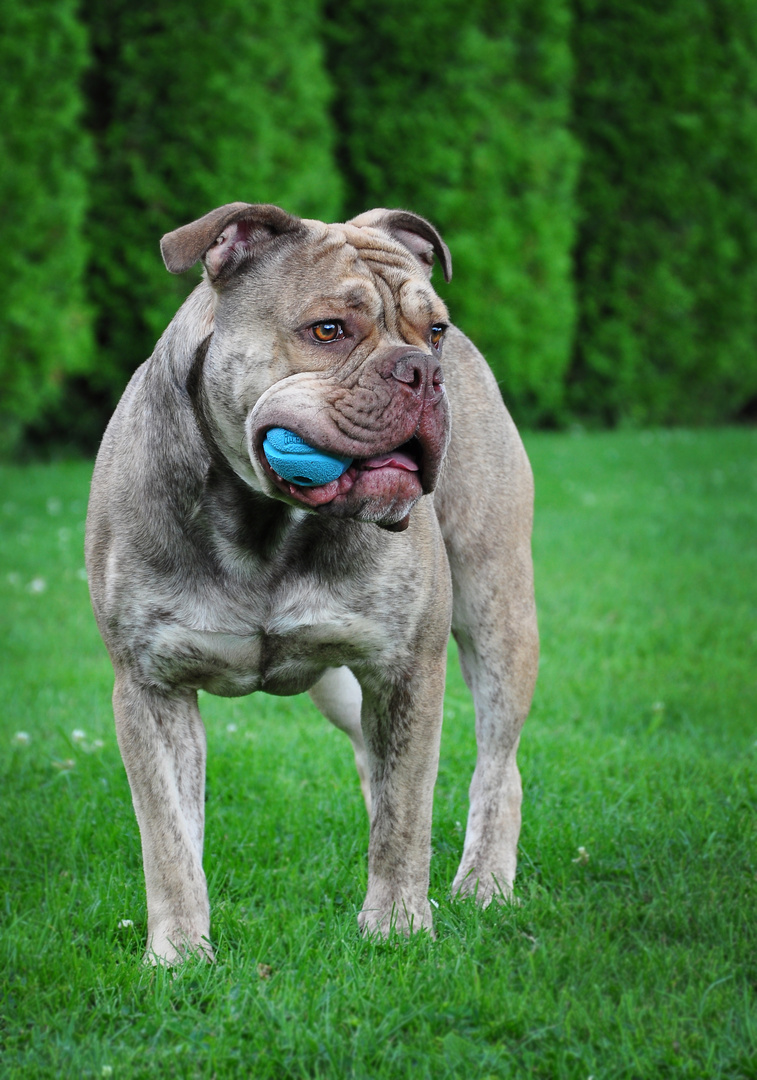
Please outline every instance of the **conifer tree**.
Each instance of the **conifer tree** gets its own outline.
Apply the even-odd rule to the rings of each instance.
[[[358,211],[372,205],[397,205],[420,212],[440,227],[452,251],[455,279],[444,293],[454,320],[481,346],[501,384],[506,400],[521,421],[550,421],[562,414],[563,375],[569,362],[574,322],[571,251],[574,234],[573,192],[577,171],[577,147],[569,131],[571,61],[569,49],[570,20],[567,0],[422,0],[411,6],[400,0],[346,0],[330,7],[331,69],[337,84],[336,112],[341,133],[340,158],[349,186],[351,209]]]
[[[297,214],[338,217],[341,210],[341,183],[333,159],[333,133],[328,112],[329,88],[319,41],[317,0],[217,0],[211,5],[164,0],[84,0],[97,60],[89,82],[90,124],[97,137],[98,169],[94,183],[91,222],[93,284],[99,344],[98,381],[89,387],[90,396],[101,387],[112,404],[137,365],[147,357],[184,296],[199,281],[199,269],[175,280],[164,270],[159,251],[160,235],[228,201],[274,202]]]
[[[0,12],[3,32],[0,36],[0,151],[0,243],[3,253],[3,315],[0,321],[0,453],[16,450],[26,427],[45,411],[59,407],[61,383],[68,374],[84,371],[92,361],[89,315],[83,289],[86,249],[82,235],[87,189],[88,141],[81,127],[82,100],[79,83],[86,57],[86,39],[73,0],[58,0],[54,5],[40,0],[0,0]]]
[[[585,156],[578,194],[581,215],[576,264],[581,316],[571,377],[570,402],[578,413],[602,423],[699,422],[728,419],[757,398],[757,4],[752,0],[671,0],[663,6],[651,0],[577,0],[574,45],[576,56],[575,122]]]

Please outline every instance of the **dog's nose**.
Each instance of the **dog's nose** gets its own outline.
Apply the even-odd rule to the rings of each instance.
[[[391,374],[394,379],[404,385],[417,397],[437,401],[443,395],[443,374],[441,365],[436,357],[418,352],[412,352],[399,357],[394,363]]]

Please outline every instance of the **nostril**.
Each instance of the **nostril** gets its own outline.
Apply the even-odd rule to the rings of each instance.
[[[393,366],[392,373],[393,378],[402,383],[415,390],[419,389],[423,383],[423,372],[421,367],[416,358],[406,356],[398,359]]]
[[[443,381],[441,367],[435,357],[415,353],[402,356],[395,361],[391,371],[391,376],[417,395],[422,395],[432,386],[436,390]]]

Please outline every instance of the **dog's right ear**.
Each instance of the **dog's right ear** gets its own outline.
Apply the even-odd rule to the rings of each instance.
[[[257,254],[276,237],[301,230],[303,226],[300,219],[272,204],[249,204],[238,202],[229,204],[212,211],[201,218],[164,235],[160,243],[164,263],[171,273],[181,274],[202,259],[212,282],[227,276],[244,260]]]

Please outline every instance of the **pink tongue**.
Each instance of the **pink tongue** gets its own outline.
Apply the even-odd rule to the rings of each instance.
[[[370,459],[360,463],[362,469],[370,470],[391,467],[401,469],[408,471],[418,471],[418,466],[416,462],[406,454],[399,451],[395,451],[391,453]]]

